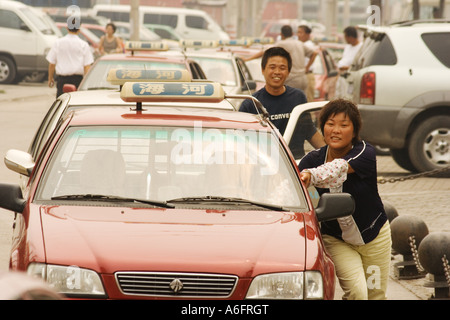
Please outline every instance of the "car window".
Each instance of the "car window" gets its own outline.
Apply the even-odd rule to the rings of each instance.
[[[191,57],[199,63],[203,70],[206,75],[207,79],[217,82],[227,86],[237,86],[238,80],[231,59],[220,59],[205,57]]]
[[[13,12],[8,10],[1,10],[0,8],[0,27],[14,29],[20,29],[21,25],[23,22],[19,16]]]
[[[43,120],[36,134],[31,143],[28,151],[31,155],[34,161],[36,160],[46,141],[48,137],[55,127],[57,119],[59,119],[59,116],[55,116],[56,112],[60,109],[59,107],[62,102],[58,98],[53,104],[50,108]]]
[[[353,66],[354,70],[358,70],[372,65],[395,65],[397,62],[397,56],[394,48],[390,39],[388,35],[384,34],[371,34],[369,37],[365,38],[363,45],[361,49],[358,53],[355,58],[355,65]]]
[[[203,17],[194,15],[187,15],[185,19],[186,25],[187,27],[197,29],[201,29],[206,30],[208,27],[208,23]]]
[[[173,28],[176,28],[178,23],[178,17],[177,15],[165,14],[155,14],[145,13],[144,16],[144,24],[156,24],[165,25],[169,26]]]
[[[107,75],[110,69],[124,69],[147,70],[155,70],[159,69],[174,70],[186,70],[186,64],[182,63],[153,61],[137,60],[131,60],[125,61],[119,60],[115,61],[109,60],[103,60],[97,62],[90,70],[83,81],[80,85],[79,90],[109,89],[119,89],[119,86],[110,84],[107,80]]]
[[[294,169],[278,139],[273,133],[241,130],[194,127],[108,127],[97,126],[93,127],[72,127],[66,131],[52,156],[39,185],[37,200],[49,200],[53,197],[78,194],[97,194],[163,201],[184,197],[199,197],[212,196],[235,197],[287,207],[306,208],[300,185]]]
[[[247,67],[245,62],[240,58],[236,58],[236,63],[238,67],[240,75],[241,81],[241,83],[243,83],[247,80],[253,80],[252,75],[250,71]]]
[[[105,11],[98,11],[97,16],[102,16],[107,18],[112,21],[129,22],[130,20],[130,13],[128,12],[123,12]]]
[[[448,68],[450,68],[450,33],[425,33],[422,35],[422,39],[433,54],[438,60]]]

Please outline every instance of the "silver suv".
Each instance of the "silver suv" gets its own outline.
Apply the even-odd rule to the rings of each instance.
[[[390,149],[394,160],[403,168],[413,172],[421,172],[448,167],[450,162],[450,22],[438,21],[412,21],[405,23],[384,27],[361,27],[365,33],[364,45],[356,56],[347,79],[349,96],[358,104],[363,119],[362,138],[374,145]]]

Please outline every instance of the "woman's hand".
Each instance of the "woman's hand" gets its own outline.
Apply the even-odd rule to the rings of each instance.
[[[301,180],[305,185],[308,188],[311,182],[311,173],[308,171],[303,170],[300,174],[300,178]]]

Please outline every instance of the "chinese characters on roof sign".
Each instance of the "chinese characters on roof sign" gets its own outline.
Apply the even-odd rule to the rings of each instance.
[[[108,74],[107,80],[112,84],[117,85],[122,85],[126,82],[130,82],[157,81],[170,81],[189,82],[192,80],[191,76],[187,70],[148,70],[126,69],[111,69]]]
[[[220,84],[216,83],[201,83],[197,82],[193,83],[167,83],[163,82],[159,83],[151,82],[138,82],[136,83],[128,83],[124,84],[121,94],[122,99],[127,102],[161,101],[194,101],[215,102],[219,102],[224,99],[224,92]]]

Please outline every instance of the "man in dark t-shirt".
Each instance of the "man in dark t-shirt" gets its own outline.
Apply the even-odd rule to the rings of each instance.
[[[285,82],[289,75],[292,67],[292,60],[290,54],[284,49],[280,47],[272,47],[265,51],[263,55],[261,65],[263,74],[266,82],[265,87],[253,94],[263,105],[269,114],[271,122],[276,126],[283,136],[292,111],[296,106],[307,102],[304,92],[299,89],[293,88],[285,85]],[[314,148],[318,148],[324,145],[324,141],[322,136],[312,124],[307,131],[304,139],[308,140]],[[240,111],[257,114],[257,109],[252,100],[246,100],[241,104]],[[303,147],[302,141],[297,142]]]

